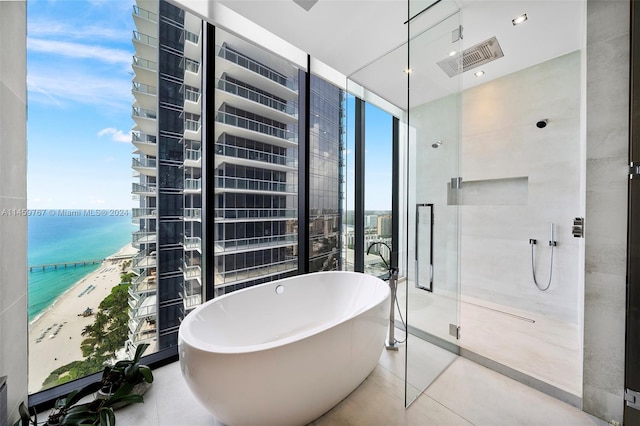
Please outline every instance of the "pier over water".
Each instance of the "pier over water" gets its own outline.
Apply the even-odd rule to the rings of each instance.
[[[74,266],[72,267],[84,266],[102,263],[104,261],[108,259],[96,259],[75,261],[63,262],[44,264],[36,265],[32,265],[28,266],[29,272],[40,270],[44,271],[49,270],[56,270],[60,268],[66,269],[67,267]]]

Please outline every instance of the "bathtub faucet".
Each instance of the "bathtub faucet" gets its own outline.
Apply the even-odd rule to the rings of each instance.
[[[394,302],[396,299],[397,292],[398,268],[390,268],[390,275],[389,279],[390,293],[390,313],[388,333],[388,339],[385,343],[385,348],[388,350],[393,350],[397,351],[399,349],[398,342],[395,338],[395,311]]]
[[[385,342],[385,348],[388,350],[393,350],[397,351],[399,349],[398,342],[395,338],[395,309],[394,305],[396,298],[397,291],[398,271],[397,267],[390,266],[378,250],[378,253],[388,271],[388,279],[391,294],[390,295],[390,313],[388,331],[388,338]],[[372,242],[369,246],[366,253],[368,255],[374,245],[383,245],[387,247],[390,254],[392,251],[388,244],[379,240],[378,242]]]

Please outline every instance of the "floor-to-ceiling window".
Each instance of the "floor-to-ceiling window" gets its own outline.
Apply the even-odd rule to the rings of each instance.
[[[132,232],[131,165],[132,90],[150,98],[156,96],[155,86],[131,84],[131,65],[135,50],[131,40],[134,27],[131,3],[53,2],[29,0],[27,5],[28,155],[28,210],[14,213],[28,216],[29,380],[28,389],[31,394],[101,370],[103,362],[121,352],[128,337],[129,285],[135,275],[130,271],[136,250],[130,245]],[[155,162],[133,162],[134,168],[155,167]],[[150,116],[151,112],[139,105],[133,111]],[[154,181],[150,178],[146,189],[151,189]]]
[[[341,243],[342,235],[342,205],[341,182],[343,178],[343,163],[345,114],[344,107],[344,91],[312,74],[310,89],[310,108],[308,117],[310,121],[309,140],[309,249],[309,272],[342,269]]]
[[[392,115],[371,104],[367,103],[365,107],[364,158],[364,245],[365,251],[364,272],[379,276],[387,275],[387,267],[390,263],[392,243],[392,173],[393,169],[392,158],[393,139],[392,128]]]
[[[298,163],[298,102],[299,94],[298,69],[286,61],[248,42],[220,29],[216,29],[215,41],[216,59],[210,81],[215,81],[215,111],[209,113],[215,136],[215,179],[210,179],[215,199],[214,286],[217,295],[296,274],[298,266]]]

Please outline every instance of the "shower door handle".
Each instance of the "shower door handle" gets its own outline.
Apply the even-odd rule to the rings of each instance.
[[[415,287],[426,291],[433,292],[433,279],[434,275],[433,254],[433,244],[434,238],[433,234],[434,222],[434,217],[433,204],[416,204],[415,247]],[[429,275],[428,280],[428,286],[421,284],[425,281],[420,279],[420,264],[421,260],[419,255],[420,251],[420,235],[421,231],[420,224],[420,208],[426,208],[427,212],[422,214],[423,219],[428,218],[428,224],[429,238],[428,245],[429,249],[428,258]]]

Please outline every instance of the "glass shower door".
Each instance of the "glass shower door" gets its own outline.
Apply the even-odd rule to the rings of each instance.
[[[406,384],[405,405],[409,405],[428,387],[457,356],[458,348],[460,285],[459,272],[459,208],[457,204],[457,192],[460,185],[459,163],[461,103],[462,46],[460,14],[455,3],[448,1],[433,2],[422,9],[411,1],[410,13],[415,15],[408,22],[407,66],[408,110],[406,117],[405,140],[407,144],[407,264],[405,285],[400,286],[400,297],[404,297],[409,336],[406,343],[405,364]]]

